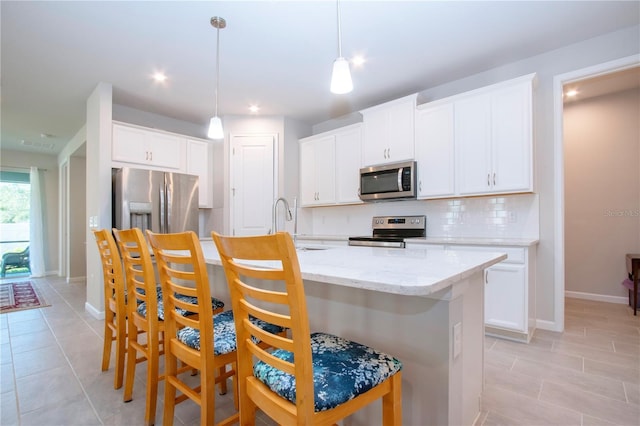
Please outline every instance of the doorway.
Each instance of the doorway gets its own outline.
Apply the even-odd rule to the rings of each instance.
[[[554,190],[554,306],[553,331],[562,332],[564,328],[565,278],[565,189],[565,172],[564,168],[565,154],[565,144],[563,134],[563,116],[564,112],[563,99],[564,87],[583,80],[607,75],[639,66],[640,62],[637,55],[605,63],[564,74],[554,77],[554,139],[555,143],[554,150],[554,171],[555,177]]]
[[[31,273],[29,252],[30,236],[30,195],[31,191],[30,176],[28,172],[12,171],[1,171],[0,176],[0,233],[1,237],[0,246],[0,278],[28,277]]]
[[[271,134],[269,135],[231,135],[231,168],[230,172],[231,178],[231,224],[230,222],[232,235],[242,236],[266,234],[271,231],[272,204],[273,204],[276,185],[276,174],[277,166],[274,154],[277,150],[277,135]]]

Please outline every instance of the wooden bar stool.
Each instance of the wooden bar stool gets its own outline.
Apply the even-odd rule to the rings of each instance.
[[[101,259],[103,274],[103,285],[105,310],[103,351],[101,371],[108,370],[110,362],[112,343],[116,341],[115,362],[114,389],[122,388],[125,363],[127,332],[127,320],[125,290],[121,259],[114,239],[110,231],[103,229],[93,231]]]
[[[156,283],[155,272],[148,244],[141,230],[137,228],[123,230],[113,230],[121,252],[124,265],[128,298],[128,358],[125,381],[124,402],[132,401],[136,364],[147,361],[147,384],[145,418],[145,425],[154,425],[157,400],[158,382],[164,379],[164,375],[159,373],[159,356],[164,354],[165,314],[161,288]],[[224,303],[217,299],[211,297],[211,308],[214,313],[222,312]],[[180,315],[195,315],[195,313],[179,309],[176,311]],[[178,369],[178,375],[192,368],[188,366],[184,366]],[[147,337],[144,341],[139,338],[142,333]],[[187,299],[188,302],[197,302],[192,299]]]
[[[382,399],[383,425],[402,425],[401,390],[401,362],[391,356],[366,346],[326,333],[310,333],[304,288],[295,248],[291,236],[283,231],[273,235],[244,237],[224,237],[214,232],[212,236],[218,249],[229,285],[236,325],[238,345],[238,375],[240,402],[240,425],[252,425],[255,421],[255,412],[257,407],[279,424],[313,425],[318,424],[331,425],[378,399]],[[252,317],[291,329],[291,338],[275,335],[254,325]],[[257,339],[273,346],[274,352],[268,352],[255,343]]]

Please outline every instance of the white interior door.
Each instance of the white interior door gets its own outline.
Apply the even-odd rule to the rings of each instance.
[[[231,199],[232,208],[231,219],[232,234],[237,236],[266,234],[271,230],[272,214],[272,206],[275,190],[275,160],[274,156],[276,141],[276,135],[231,135],[231,162],[232,166]]]

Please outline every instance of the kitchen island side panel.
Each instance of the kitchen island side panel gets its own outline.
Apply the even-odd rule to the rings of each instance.
[[[483,357],[484,349],[483,310],[484,290],[483,273],[479,271],[431,297],[408,296],[386,293],[305,280],[305,290],[311,331],[326,331],[365,344],[393,355],[403,362],[403,425],[472,425],[479,412],[479,402],[483,386]],[[342,422],[344,426],[365,426],[381,424],[382,402],[378,401]],[[223,271],[219,266],[209,265],[213,293],[231,307]],[[461,353],[453,358],[453,327],[460,322],[461,336]]]

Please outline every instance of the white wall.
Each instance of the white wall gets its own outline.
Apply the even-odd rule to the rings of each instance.
[[[30,167],[34,166],[44,170],[44,203],[43,205],[45,221],[44,228],[44,239],[45,273],[48,275],[54,275],[58,273],[58,244],[59,240],[58,223],[58,169],[56,156],[30,152],[14,151],[2,150],[0,158],[0,166],[3,168],[9,168],[22,169],[28,173]]]
[[[86,216],[89,217],[93,216],[97,218],[97,229],[105,228],[110,229],[112,225],[111,216],[111,152],[112,130],[112,85],[105,83],[99,83],[86,101]],[[102,277],[102,268],[96,243],[87,244],[87,300],[85,306],[89,313],[98,318],[103,318],[104,312],[104,297]],[[87,225],[86,229],[86,241],[95,241],[92,231]]]
[[[564,104],[565,179],[565,291],[619,297],[626,301],[627,292],[619,283],[626,278],[625,254],[640,252],[640,90],[636,89]]]
[[[95,244],[92,240],[86,241],[88,221],[86,214],[86,158],[73,156],[69,160],[69,206],[68,210],[69,214],[69,263],[68,278],[73,281],[79,281],[86,279],[86,243]]]

